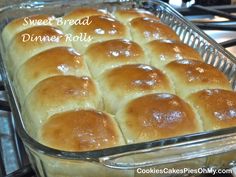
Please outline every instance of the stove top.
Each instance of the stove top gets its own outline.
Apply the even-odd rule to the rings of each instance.
[[[183,14],[186,18],[194,23],[200,28],[207,34],[217,42],[224,46],[230,52],[235,56],[236,56],[236,5],[219,6],[215,6],[205,7],[197,5],[187,8],[177,8],[178,11]]]

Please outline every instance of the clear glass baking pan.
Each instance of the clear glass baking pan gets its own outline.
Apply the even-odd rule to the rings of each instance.
[[[30,136],[25,129],[18,102],[16,98],[14,89],[7,73],[4,60],[1,59],[5,57],[5,50],[1,40],[1,58],[0,63],[2,76],[9,95],[9,99],[13,114],[17,131],[24,143],[28,153],[31,162],[38,176],[43,177],[51,176],[58,177],[88,177],[95,177],[118,176],[122,177],[129,176],[169,176],[171,173],[162,173],[156,169],[167,169],[165,168],[185,169],[186,175],[193,175],[197,171],[187,171],[187,169],[196,169],[202,167],[227,168],[235,166],[236,154],[236,128],[231,128],[183,136],[143,143],[129,145],[100,150],[85,152],[68,152],[52,149],[41,144],[32,138]],[[99,0],[93,1],[65,0],[41,1],[28,2],[16,4],[2,8],[0,12],[0,27],[1,31],[7,23],[13,19],[34,14],[50,14],[60,16],[74,8],[81,6],[86,6],[106,9],[111,12],[115,9],[130,8],[141,8],[150,11],[158,16],[162,21],[170,26],[180,37],[183,42],[196,49],[201,55],[206,63],[213,65],[225,73],[228,77],[234,90],[236,90],[236,59],[228,52],[194,25],[186,20],[177,12],[167,4],[154,0],[146,1],[148,0]],[[176,176],[181,175],[176,172]]]

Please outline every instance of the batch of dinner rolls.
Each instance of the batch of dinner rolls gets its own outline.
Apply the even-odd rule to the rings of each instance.
[[[56,17],[49,15],[35,15],[21,18],[11,21],[4,29],[2,35],[6,51],[6,63],[9,76],[12,80],[21,109],[25,125],[30,135],[42,143],[50,147],[67,151],[87,151],[100,149],[185,135],[200,132],[230,127],[236,125],[236,94],[233,90],[228,79],[222,72],[210,65],[205,63],[197,51],[182,42],[177,34],[167,25],[162,23],[158,17],[151,13],[141,9],[127,9],[110,12],[102,9],[84,8],[78,8],[66,14],[62,17]]]

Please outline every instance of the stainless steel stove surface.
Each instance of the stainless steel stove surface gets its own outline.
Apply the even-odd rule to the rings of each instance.
[[[205,33],[215,40],[216,42],[221,43],[224,47],[224,42],[233,41],[234,41],[234,43],[228,46],[231,46],[229,47],[225,46],[227,50],[233,54],[235,57],[236,55],[236,42],[235,44],[236,38],[236,21],[229,21],[228,19],[220,17],[221,16],[207,15],[198,15],[194,16],[186,16],[186,18],[193,22],[201,28],[208,28],[203,26],[204,25],[209,24],[213,26],[209,29],[203,29]],[[233,27],[232,30],[227,30],[227,29],[232,26]],[[222,28],[222,30],[219,30],[219,28]],[[214,27],[215,27],[215,29],[211,29]]]
[[[0,177],[2,177],[8,175],[14,177],[19,176],[26,177],[25,174],[29,177],[33,176],[33,172],[31,168],[28,164],[29,164],[23,145],[14,128],[14,121],[12,115],[10,111],[10,107],[7,101],[7,93],[6,93],[2,82],[1,81],[1,76],[0,78]]]
[[[175,7],[181,13],[188,19],[204,30],[206,34],[210,36],[219,43],[226,47],[235,57],[236,55],[236,16],[231,12],[236,12],[236,5],[216,6],[207,7],[208,11],[202,6],[189,7],[196,2],[192,0],[184,3],[183,1],[179,0],[169,0],[169,3]],[[0,80],[0,177],[6,176],[9,177],[30,177],[34,175],[33,171],[28,163],[27,157],[25,152],[21,141],[17,135],[14,129],[14,121],[12,117],[10,112],[10,108],[7,101],[7,96],[2,82]],[[7,3],[8,5],[11,1],[0,1],[0,7]],[[222,175],[226,177],[230,177],[232,175]],[[229,3],[233,3],[233,1],[226,1]],[[204,175],[204,177],[210,176],[212,175]],[[225,17],[232,17],[232,19],[227,18]],[[210,1],[205,0],[206,3]],[[235,172],[236,175],[236,169]]]

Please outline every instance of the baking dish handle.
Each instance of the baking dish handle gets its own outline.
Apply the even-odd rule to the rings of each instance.
[[[192,142],[187,144],[183,143],[168,146],[164,146],[148,149],[136,151],[126,152],[126,153],[109,156],[103,157],[99,159],[100,163],[106,166],[111,168],[125,170],[141,168],[145,167],[156,166],[164,164],[171,163],[198,158],[204,157],[231,151],[236,150],[236,135],[225,138],[219,138],[216,140],[207,141],[201,140]]]

